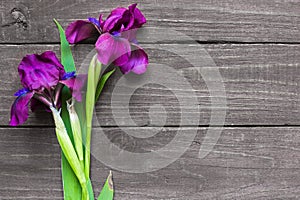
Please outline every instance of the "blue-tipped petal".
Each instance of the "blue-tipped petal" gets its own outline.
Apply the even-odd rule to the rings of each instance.
[[[14,102],[11,108],[11,114],[10,125],[13,126],[21,125],[22,124],[27,120],[28,116],[28,105],[30,101],[34,94],[34,92],[27,92],[29,93],[25,93],[19,96],[18,97]]]
[[[88,17],[88,20],[99,28],[101,28],[100,23],[100,21],[95,18],[90,17],[89,19]]]
[[[16,96],[18,97],[23,95],[29,92],[29,89],[25,88],[19,90],[13,95]]]
[[[62,80],[59,82],[66,86],[71,90],[72,94],[72,95],[78,102],[82,101],[82,98],[81,91],[84,86],[86,82],[87,76],[85,75],[77,75],[75,79],[75,77],[64,80]]]
[[[76,77],[75,76],[75,73],[77,72],[73,71],[71,72],[67,72],[63,75],[62,80],[66,80],[72,78]]]
[[[120,37],[121,35],[121,33],[117,31],[113,31],[115,32],[112,32],[112,35],[116,37]]]

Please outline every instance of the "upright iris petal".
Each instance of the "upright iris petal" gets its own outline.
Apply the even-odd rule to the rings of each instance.
[[[146,23],[146,19],[139,9],[137,7],[136,8],[137,4],[133,4],[129,6],[129,10],[132,14],[134,17],[134,23],[132,27],[130,28],[139,28],[144,24]]]
[[[48,51],[40,55],[36,54],[28,55],[23,58],[18,68],[19,73],[22,85],[26,88],[30,90],[41,90],[45,88],[49,89],[57,84],[60,78],[65,72],[63,67],[56,56],[54,52]]]
[[[110,15],[107,18],[104,22],[103,25],[103,31],[106,32],[121,31],[125,31],[131,29],[134,23],[134,17],[131,12],[127,9],[122,7],[120,7],[111,11]]]
[[[139,9],[137,8],[137,4],[133,4],[128,7],[128,9],[121,7],[114,9],[104,22],[103,27],[104,32],[122,31],[126,31],[132,29],[139,28],[144,24],[146,23],[146,19]]]

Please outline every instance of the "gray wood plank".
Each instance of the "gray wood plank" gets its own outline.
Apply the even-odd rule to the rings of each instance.
[[[145,0],[138,5],[144,13],[148,20],[147,27],[159,27],[172,28],[190,36],[195,40],[206,41],[227,41],[250,42],[299,42],[300,34],[300,17],[299,15],[300,3],[294,0],[281,1],[273,0],[223,0],[213,1],[197,0],[175,1],[171,0],[157,1]],[[100,11],[107,15],[113,7],[122,6],[126,6],[133,2],[127,0],[115,1],[75,0],[56,0],[46,1],[24,0],[14,1],[6,0],[2,0],[0,8],[1,13],[0,20],[2,26],[0,30],[0,43],[21,43],[58,42],[58,34],[52,21],[53,18],[57,18],[65,26],[72,21],[76,19],[85,19],[91,16],[97,17]],[[20,9],[12,14],[14,8]],[[21,19],[16,23],[17,19]]]
[[[96,108],[98,120],[102,126],[115,126],[117,121],[120,126],[150,126],[161,125],[165,118],[164,109],[152,109],[154,105],[162,104],[167,112],[166,126],[180,125],[181,113],[190,114],[190,118],[196,115],[200,120],[199,125],[208,125],[211,117],[211,109],[215,108],[214,113],[219,114],[222,110],[227,109],[225,125],[299,125],[300,118],[299,111],[300,106],[299,97],[299,81],[300,45],[244,45],[234,44],[212,45],[190,45],[184,49],[183,45],[169,44],[160,45],[146,44],[143,45],[149,54],[150,62],[155,64],[160,63],[168,65],[184,76],[192,86],[191,91],[194,91],[199,101],[199,105],[179,105],[177,98],[186,96],[186,91],[176,90],[183,87],[181,82],[176,83],[171,91],[156,84],[149,84],[137,90],[131,97],[129,106],[131,117],[135,123],[127,123],[126,118],[122,114],[128,108],[122,104],[126,90],[117,95],[118,99],[115,105],[111,106],[111,94],[121,73],[116,73],[107,84]],[[0,88],[1,94],[0,99],[1,103],[0,112],[0,125],[8,125],[10,107],[14,99],[13,94],[20,88],[17,67],[22,57],[27,54],[40,53],[46,50],[53,50],[58,51],[58,45],[0,45],[1,63],[1,83]],[[217,69],[209,62],[200,63],[194,67],[183,58],[190,55],[195,63],[199,57],[195,56],[193,50],[203,47],[202,52],[207,52],[215,62],[222,76],[226,92],[227,106],[221,105],[211,106],[211,98],[218,98],[218,90],[216,96],[210,96],[206,83],[197,70],[197,67],[208,69]],[[52,125],[50,115],[44,112],[38,112],[31,115],[26,125]],[[84,58],[93,47],[89,45],[79,45],[74,47],[74,51],[77,65],[79,66]],[[183,48],[181,55],[177,55],[171,52]],[[172,79],[172,75],[163,79],[167,82]],[[112,106],[117,115],[112,116]],[[195,110],[200,105],[200,111]],[[162,50],[158,48],[168,49],[168,51]],[[177,97],[173,95],[177,91]],[[152,114],[149,116],[149,108]],[[201,60],[207,61],[202,57]]]
[[[114,170],[114,178],[116,193],[115,199],[129,200],[164,199],[198,199],[298,199],[300,195],[300,189],[299,185],[300,177],[299,162],[300,158],[299,149],[300,142],[299,127],[286,127],[280,128],[272,127],[266,128],[259,127],[255,128],[225,128],[218,142],[211,153],[204,159],[197,158],[202,139],[206,134],[207,128],[184,128],[185,135],[196,130],[198,133],[194,141],[184,155],[166,168],[153,172],[138,174],[127,173]],[[40,128],[0,128],[0,180],[0,199],[62,199],[62,188],[60,174],[60,158],[59,147],[55,138],[54,129]],[[176,133],[177,128],[164,128],[161,133],[153,137],[139,141],[135,139],[124,140],[123,131],[139,130],[142,134],[156,128],[150,128],[104,128],[105,132],[112,142],[130,151],[138,152],[138,149],[147,150],[161,148],[166,141],[170,141]],[[91,177],[97,194],[108,173],[109,169],[94,157],[92,161],[92,170]],[[135,149],[131,148],[134,141],[138,141]]]

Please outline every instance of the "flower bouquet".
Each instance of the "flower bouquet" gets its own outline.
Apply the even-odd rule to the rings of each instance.
[[[90,157],[92,126],[92,119],[94,107],[108,78],[114,73],[116,65],[124,74],[131,72],[138,74],[142,74],[146,71],[148,63],[148,58],[146,53],[139,45],[136,39],[137,29],[141,27],[147,21],[137,6],[137,4],[132,4],[127,8],[119,7],[111,11],[110,15],[104,20],[102,13],[98,19],[94,18],[89,18],[86,20],[78,20],[70,24],[65,31],[58,22],[54,19],[60,33],[61,49],[61,59],[59,60],[54,52],[48,51],[41,54],[34,54],[25,56],[19,65],[18,70],[23,88],[15,93],[17,97],[12,106],[11,113],[10,125],[15,126],[22,124],[27,120],[29,113],[29,104],[33,112],[40,106],[44,107],[46,111],[51,112],[55,123],[55,128],[57,139],[62,151],[61,156],[61,167],[64,195],[64,199],[77,200],[75,199],[89,200],[94,199],[94,195],[90,177]],[[80,74],[76,68],[70,45],[80,42],[86,39],[97,37],[95,45],[96,53],[91,60],[86,74]],[[109,200],[113,199],[113,188],[112,173],[110,173],[98,197],[101,200]],[[109,71],[105,70],[109,65],[115,68]]]

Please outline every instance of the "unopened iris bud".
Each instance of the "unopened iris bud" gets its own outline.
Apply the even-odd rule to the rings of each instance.
[[[69,100],[71,101],[67,101],[67,109],[69,113],[70,121],[71,126],[76,150],[79,160],[81,164],[82,169],[84,168],[84,164],[83,149],[82,135],[80,122],[77,114],[73,103],[75,101]]]

